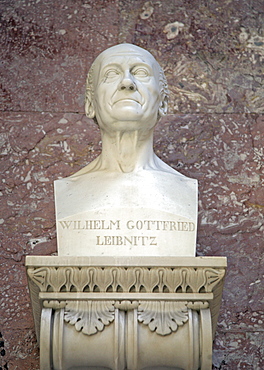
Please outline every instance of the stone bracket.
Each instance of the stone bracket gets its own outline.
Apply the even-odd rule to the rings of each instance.
[[[27,261],[27,271],[36,329],[41,349],[41,369],[65,369],[71,361],[68,357],[68,349],[76,342],[80,346],[75,348],[76,354],[84,344],[93,353],[92,358],[85,354],[75,357],[80,366],[105,366],[116,370],[149,368],[156,355],[155,348],[157,343],[162,354],[155,361],[166,361],[160,365],[165,366],[207,370],[211,367],[212,342],[220,306],[226,265],[226,259],[221,257],[193,258],[171,258],[160,266],[160,258],[150,258],[149,262],[130,257],[129,262],[123,258],[116,259],[114,267],[108,259],[99,265],[97,258],[83,257],[81,261],[73,257],[42,257],[30,257]],[[99,355],[108,358],[104,364],[95,354],[99,351],[97,343],[111,343],[113,341],[113,350],[107,345],[104,354]],[[51,341],[48,346],[50,362],[46,358],[43,352],[47,347],[47,341]],[[61,344],[57,353],[57,342]],[[175,345],[179,351],[174,354]],[[148,353],[146,358],[141,353]]]

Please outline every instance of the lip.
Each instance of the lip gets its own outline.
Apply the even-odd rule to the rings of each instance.
[[[114,102],[114,104],[120,102],[134,102],[138,104],[142,105],[138,100],[130,98],[121,98],[117,100]]]

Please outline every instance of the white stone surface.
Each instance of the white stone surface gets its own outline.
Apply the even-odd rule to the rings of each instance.
[[[101,256],[195,256],[197,221],[197,181],[183,176],[159,159],[153,152],[153,131],[159,117],[166,114],[168,97],[165,77],[159,65],[150,53],[134,45],[122,44],[106,50],[97,57],[88,75],[86,95],[86,113],[98,123],[102,137],[102,154],[83,169],[68,178],[56,181],[55,188],[56,217],[59,255]]]
[[[63,205],[57,213],[58,255],[82,255],[97,256],[101,255],[164,256],[194,256],[196,239],[196,199],[189,195],[195,193],[196,182],[176,175],[160,173],[153,173],[149,171],[143,171],[139,174],[123,174],[117,177],[113,183],[105,177],[105,181],[98,181],[98,176],[87,181],[90,187],[84,188],[83,184],[86,180],[82,179],[74,180],[74,187],[71,179],[56,183],[60,190],[56,192],[56,201]],[[74,215],[69,211],[75,209]],[[115,189],[116,183],[120,185]],[[174,192],[170,191],[174,186]],[[82,192],[82,197],[78,196]]]

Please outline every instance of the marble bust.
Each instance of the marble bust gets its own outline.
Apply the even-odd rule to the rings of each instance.
[[[99,256],[103,255],[120,256],[195,256],[197,220],[197,181],[184,176],[163,162],[153,151],[153,131],[160,117],[167,113],[168,91],[166,79],[160,65],[148,51],[131,44],[120,44],[103,51],[95,60],[88,74],[87,81],[85,110],[88,117],[93,119],[99,127],[102,139],[102,152],[96,159],[78,172],[67,178],[55,181],[55,195],[58,248],[59,255]]]

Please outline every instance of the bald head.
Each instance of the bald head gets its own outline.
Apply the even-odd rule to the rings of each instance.
[[[151,65],[152,65],[158,72],[161,68],[156,60],[151,53],[150,53],[146,50],[135,45],[125,43],[123,44],[116,45],[105,50],[102,53],[98,55],[93,64],[94,66],[94,77],[95,79],[98,74],[98,70],[102,64],[106,63],[110,60],[108,59],[111,58],[119,56],[127,56],[125,57],[137,56],[141,58],[145,63]]]
[[[162,69],[151,53],[144,49],[132,44],[125,44],[116,45],[105,50],[100,54],[97,57],[93,63],[88,73],[86,84],[86,94],[85,111],[87,116],[94,119],[96,123],[97,121],[96,117],[97,113],[94,106],[94,94],[99,82],[99,80],[102,76],[101,72],[106,66],[110,64],[114,65],[117,59],[125,61],[123,63],[129,61],[132,66],[132,60],[140,59],[140,64],[145,65],[152,71],[158,81],[159,87],[159,91],[164,109],[160,109],[158,113],[159,117],[167,113],[168,90],[166,78]]]

